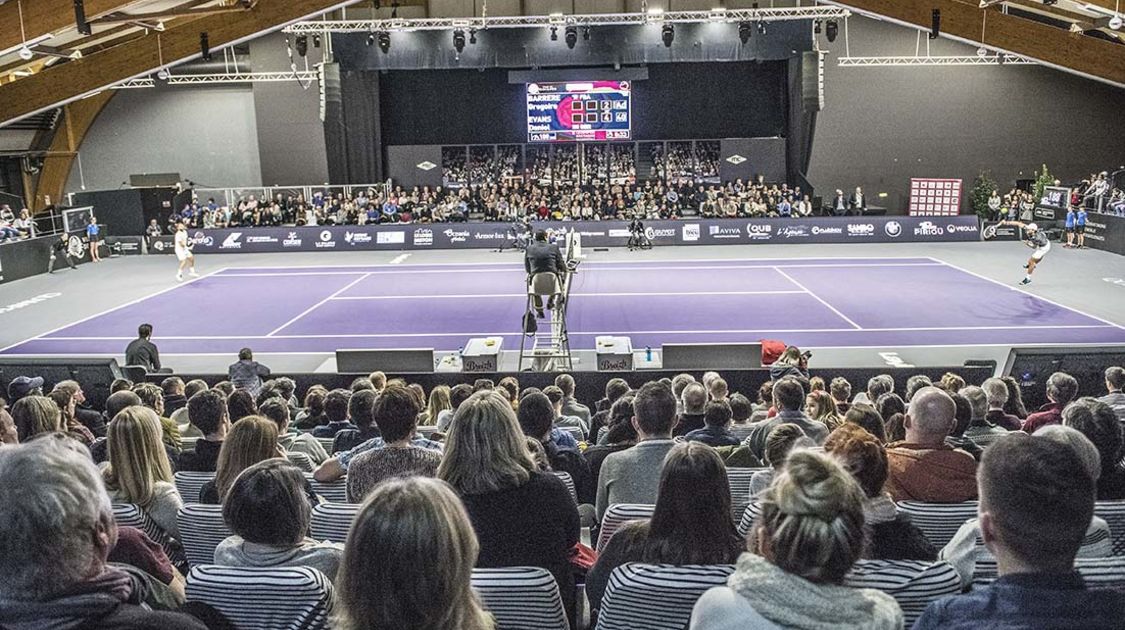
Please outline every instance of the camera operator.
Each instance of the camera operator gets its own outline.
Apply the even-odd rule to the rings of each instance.
[[[544,230],[535,231],[533,242],[527,246],[525,254],[525,267],[529,285],[537,274],[545,273],[554,274],[556,290],[562,285],[562,277],[567,271],[565,260],[561,251],[557,245],[548,242],[548,233]],[[539,318],[545,317],[541,295],[534,295],[534,307]],[[547,307],[554,309],[554,295],[548,301]]]
[[[770,367],[770,379],[775,382],[782,378],[790,376],[809,379],[808,360],[813,354],[808,351],[802,352],[797,346],[788,346],[782,354]]]
[[[645,228],[640,216],[635,214],[629,225],[629,231],[630,235],[628,239],[627,245],[630,250],[651,248],[651,243],[645,233]]]
[[[69,249],[69,235],[64,232],[60,234],[59,239],[53,242],[51,246],[51,251],[48,268],[48,273],[53,274],[56,261],[58,256],[62,255],[67,265],[72,269],[77,269],[74,259],[71,255]]]

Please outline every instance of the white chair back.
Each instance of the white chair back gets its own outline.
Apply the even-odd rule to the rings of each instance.
[[[217,547],[223,540],[232,535],[223,518],[222,505],[206,505],[194,503],[187,503],[178,511],[177,522],[188,563],[194,565],[214,563],[214,554]]]
[[[202,487],[207,483],[215,479],[215,472],[204,472],[183,471],[175,473],[173,481],[182,499],[186,503],[194,503],[200,501],[200,495]]]
[[[346,503],[323,503],[313,508],[310,523],[310,536],[319,541],[328,541],[342,544],[346,542],[351,527],[360,509],[360,504]]]
[[[725,585],[734,569],[733,565],[690,565],[682,566],[630,563],[618,567],[611,573],[599,610],[596,630],[682,630],[688,626],[695,603],[708,588]]]
[[[568,622],[556,580],[551,573],[544,569],[535,567],[512,567],[504,568],[474,569],[471,581],[473,587],[490,613],[495,617],[497,630],[568,630]]]
[[[188,602],[198,601],[212,606],[225,616],[235,627],[245,630],[327,630],[333,609],[333,591],[331,583],[319,570],[305,567],[273,567],[269,568],[225,567],[214,565],[200,565],[191,569],[187,577],[186,593]]]
[[[978,505],[976,501],[957,503],[943,504],[912,501],[902,501],[897,504],[900,512],[906,514],[914,525],[918,527],[932,544],[939,549],[945,546],[953,537],[961,526],[970,519],[976,518]]]
[[[624,523],[635,520],[646,520],[652,517],[655,506],[651,504],[612,504],[607,509],[602,519],[596,546],[597,551],[602,551],[612,536]]]
[[[951,564],[943,561],[934,562],[903,560],[859,560],[843,582],[846,586],[879,590],[893,597],[902,609],[906,628],[911,627],[931,601],[960,593],[962,588],[960,576]]]

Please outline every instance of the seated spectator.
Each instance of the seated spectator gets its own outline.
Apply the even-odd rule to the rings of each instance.
[[[897,414],[906,414],[906,405],[902,398],[892,392],[881,395],[875,402],[873,406],[880,417],[884,419],[884,425],[886,425],[886,420]]]
[[[1001,436],[1006,434],[1008,430],[995,425],[987,419],[989,404],[987,396],[983,388],[975,386],[968,386],[957,392],[969,402],[971,409],[971,420],[964,434],[965,438],[969,439],[982,449],[986,447]]]
[[[277,442],[278,434],[276,424],[269,419],[258,416],[248,416],[233,423],[222,445],[216,467],[215,478],[201,486],[199,503],[215,505],[224,503],[230,489],[241,472],[260,461],[276,458],[282,458],[283,454]]]
[[[163,443],[178,453],[182,444],[178,426],[164,415],[164,395],[161,388],[151,383],[141,383],[134,386],[133,391],[140,398],[142,405],[154,411],[159,419],[162,429],[162,439]]]
[[[862,427],[881,441],[885,443],[888,441],[885,426],[883,420],[873,406],[865,403],[852,403],[848,411],[844,416],[844,422],[855,424]]]
[[[770,380],[776,382],[785,377],[802,377],[807,380],[809,376],[807,365],[807,359],[799,348],[795,346],[788,346],[777,360],[769,366],[770,374]]]
[[[44,382],[43,377],[37,377],[17,376],[10,381],[7,387],[7,399],[8,403],[14,406],[19,400],[26,396],[36,395],[41,396],[43,393],[42,389]]]
[[[310,431],[315,427],[327,424],[328,421],[324,413],[324,405],[327,389],[320,385],[312,385],[306,392],[304,400],[304,409],[296,415],[295,424],[299,430]]]
[[[636,444],[637,436],[635,425],[632,420],[634,395],[631,391],[615,399],[607,417],[607,425],[597,445],[588,447],[583,453],[590,467],[591,479],[596,482],[599,477],[601,465],[609,454],[630,448]]]
[[[1085,396],[1067,407],[1062,414],[1063,424],[1079,431],[1093,443],[1100,454],[1101,472],[1096,481],[1097,499],[1105,501],[1125,499],[1125,468],[1121,464],[1123,449],[1122,428],[1111,407],[1105,403]]]
[[[173,482],[172,469],[161,441],[161,428],[155,412],[145,407],[133,406],[121,411],[108,426],[107,437],[109,464],[102,472],[106,488],[112,501],[134,504],[150,517],[162,530],[173,538],[178,539],[177,512],[184,504]]]
[[[334,438],[337,433],[344,430],[357,430],[356,426],[349,419],[349,407],[351,392],[343,389],[336,389],[331,391],[326,395],[324,405],[325,413],[328,423],[315,427],[312,431],[313,436],[320,438]]]
[[[828,392],[822,390],[809,392],[806,398],[805,409],[806,414],[814,421],[822,423],[830,432],[843,423],[843,419],[838,412],[835,400]]]
[[[730,405],[732,413],[732,421],[731,432],[742,439],[748,436],[751,429],[751,424],[750,420],[753,412],[753,406],[751,402],[747,397],[740,393],[735,393],[729,397],[728,401]]]
[[[8,411],[6,401],[0,397],[0,446],[9,445],[14,445],[19,443],[19,435],[14,420]]]
[[[321,482],[330,482],[341,478],[346,475],[353,460],[360,455],[369,451],[385,448],[386,444],[384,437],[378,436],[368,440],[343,453],[336,453],[317,468],[314,472],[314,478]],[[435,451],[440,454],[443,449],[443,443],[421,437],[416,431],[410,441],[411,445]]]
[[[773,381],[766,381],[759,387],[756,402],[754,403],[752,415],[750,419],[751,423],[759,422],[767,418],[773,404]]]
[[[981,536],[979,519],[971,519],[962,525],[952,539],[940,552],[940,557],[956,568],[966,588],[971,585],[977,563],[981,561],[995,563],[995,558],[986,546],[979,542]],[[1034,438],[1051,440],[1071,448],[1079,458],[1085,470],[1096,483],[1101,471],[1100,455],[1092,442],[1075,429],[1060,425],[1048,425],[1035,432]],[[1082,544],[1077,553],[1078,558],[1095,558],[1106,557],[1112,554],[1112,540],[1109,526],[1102,518],[1094,516],[1083,538]]]
[[[337,629],[342,630],[369,630],[421,628],[469,630],[493,630],[495,623],[471,587],[472,570],[478,561],[479,545],[468,516],[456,494],[444,483],[430,479],[407,478],[387,482],[374,491],[362,506],[349,535],[336,583],[338,607]]]
[[[377,393],[381,393],[387,385],[388,381],[386,374],[381,371],[373,371],[368,375],[368,379]]]
[[[264,460],[245,469],[234,480],[223,502],[223,518],[233,535],[222,541],[214,551],[215,564],[239,567],[308,567],[318,570],[331,580],[335,579],[343,554],[343,544],[319,542],[308,537],[312,509],[306,488],[307,483],[301,471],[282,458]],[[273,424],[262,418],[262,424]],[[236,427],[248,419],[237,422]]]
[[[682,415],[684,411],[682,398],[683,392],[688,385],[696,382],[695,377],[689,374],[681,373],[673,377],[671,387],[673,394],[677,401],[677,415]]]
[[[956,392],[947,392],[955,405],[955,421],[954,426],[945,440],[946,444],[956,449],[962,450],[970,454],[975,460],[979,461],[983,453],[983,449],[964,435],[970,424],[973,414],[972,407],[968,399]]]
[[[76,421],[87,428],[94,437],[105,437],[105,420],[101,413],[91,407],[86,399],[84,391],[79,383],[73,380],[64,380],[55,384],[53,391],[65,391],[71,395],[75,404],[75,410],[73,416]]]
[[[535,566],[550,570],[557,582],[569,617],[573,619],[575,599],[574,579],[569,560],[570,552],[579,539],[579,517],[576,505],[562,481],[552,474],[538,471],[528,450],[516,417],[510,406],[500,395],[482,391],[472,396],[458,408],[451,426],[448,445],[438,471],[438,478],[448,482],[461,497],[480,542],[480,554],[477,565],[483,567]]]
[[[157,346],[151,340],[153,329],[151,324],[143,323],[138,328],[138,338],[130,342],[125,351],[125,364],[129,366],[141,366],[149,373],[158,372],[162,369]]]
[[[985,420],[991,424],[1009,431],[1019,430],[1023,427],[1021,419],[1004,411],[1009,395],[1007,386],[1003,380],[998,378],[989,378],[984,381],[981,386],[986,396],[988,407]]]
[[[118,529],[99,471],[76,443],[64,440],[38,440],[26,445],[0,448],[0,517],[0,573],[0,627],[16,630],[39,628],[64,628],[204,630],[209,626],[186,614],[154,611],[142,605],[144,595],[129,574],[105,561],[118,538]]]
[[[800,382],[793,378],[786,378],[775,382],[772,389],[774,405],[778,411],[777,415],[756,426],[752,433],[743,443],[760,460],[764,454],[765,440],[771,430],[778,425],[789,423],[798,425],[806,435],[817,444],[822,444],[829,432],[826,426],[809,418],[804,412],[805,392]]]
[[[717,377],[709,383],[707,387],[709,398],[713,401],[727,401],[729,394],[729,387],[727,381],[720,377]]]
[[[416,431],[419,406],[416,397],[405,387],[389,384],[375,400],[371,415],[385,445],[381,448],[367,451],[354,458],[348,468],[347,489],[349,502],[360,503],[380,484],[392,478],[414,476],[432,477],[436,475],[442,452],[414,445],[412,441]],[[368,393],[361,392],[353,395],[353,400]]]
[[[589,428],[588,423],[576,416],[570,416],[562,414],[562,407],[564,399],[564,395],[561,389],[555,386],[548,386],[541,392],[549,399],[555,410],[555,419],[553,424],[557,428],[578,428],[584,440],[589,437]]]
[[[575,394],[576,384],[574,378],[569,374],[560,374],[555,378],[554,385],[558,387],[563,396],[560,407],[559,415],[579,418],[588,429],[590,424],[591,414],[589,407],[578,402],[575,398]]]
[[[26,442],[36,435],[67,430],[63,424],[61,411],[56,403],[50,398],[40,395],[29,395],[21,398],[13,405],[11,414],[16,428],[19,442]]]
[[[852,400],[852,404],[863,403],[873,407],[880,396],[894,391],[894,378],[887,374],[880,374],[868,380],[866,391],[858,393]]]
[[[678,421],[674,429],[673,435],[680,436],[704,428],[706,424],[705,414],[708,396],[706,387],[702,383],[691,382],[685,386],[680,397],[681,410]]]
[[[445,411],[452,409],[450,398],[450,388],[445,385],[439,385],[432,388],[429,396],[428,403],[425,410],[419,415],[418,426],[436,426],[437,418]]]
[[[927,375],[915,375],[908,378],[905,385],[905,402],[908,403],[912,400],[914,394],[921,389],[925,387],[929,387],[933,385],[932,381]]]
[[[60,425],[67,434],[87,447],[91,446],[94,440],[94,436],[87,427],[78,422],[75,416],[76,403],[73,396],[68,392],[56,389],[47,396],[60,410]]]
[[[969,594],[942,599],[929,605],[914,629],[1007,628],[1118,628],[1125,617],[1125,594],[1112,590],[1088,590],[1082,577],[1073,569],[1075,557],[1093,517],[1096,486],[1075,450],[1050,441],[1013,433],[996,440],[985,452],[980,466],[979,483],[980,488],[979,525],[983,542],[996,558],[999,577],[992,585],[974,588]]]
[[[253,354],[250,348],[242,348],[239,353],[237,362],[228,367],[228,379],[236,389],[246,390],[256,399],[262,385],[262,379],[271,376],[269,368],[253,360]]]
[[[837,410],[840,415],[846,414],[849,408],[852,394],[852,387],[849,381],[843,377],[834,377],[829,384],[829,393],[836,402]]]
[[[1107,404],[1113,409],[1119,421],[1125,422],[1125,392],[1122,391],[1125,386],[1125,368],[1118,366],[1113,366],[1105,370],[1105,383],[1108,393],[1097,400]]]
[[[600,522],[609,505],[621,503],[655,504],[661,468],[665,457],[675,444],[672,439],[672,430],[676,420],[676,402],[670,388],[656,382],[648,382],[635,395],[633,405],[633,423],[637,432],[637,442],[635,446],[606,456],[600,468],[596,497],[597,518]]]
[[[452,387],[450,391],[450,408],[439,413],[436,424],[438,431],[444,433],[448,431],[449,424],[451,423],[455,413],[459,406],[473,394],[473,390],[472,386],[462,383]]]
[[[163,395],[164,411],[168,416],[185,407],[187,403],[186,390],[184,381],[178,377],[168,377],[163,380],[160,386]]]
[[[247,416],[258,415],[257,403],[254,396],[248,390],[236,390],[226,397],[229,417],[233,423]]]
[[[188,418],[188,411],[186,401],[184,406],[171,413],[169,417],[176,426],[180,434],[181,438],[201,438],[202,436],[198,429],[191,424]],[[206,382],[201,379],[193,379],[185,384],[184,393],[185,398],[189,399],[197,393],[203,391],[207,391],[209,387]]]
[[[1030,435],[1043,426],[1062,423],[1062,411],[1078,394],[1078,384],[1076,379],[1068,374],[1061,372],[1055,372],[1048,378],[1046,394],[1049,402],[1041,407],[1038,412],[1030,414],[1024,423],[1022,429]]]
[[[936,386],[950,394],[956,393],[966,386],[965,378],[951,372],[947,372],[942,377],[941,381]]]
[[[752,535],[751,552],[742,554],[726,586],[708,590],[695,605],[690,626],[694,630],[740,627],[759,628],[752,620],[763,617],[777,626],[795,629],[841,628],[894,629],[903,627],[903,614],[893,597],[877,590],[847,587],[841,584],[855,562],[861,558],[865,541],[864,529],[863,492],[853,478],[829,456],[800,449],[789,455],[786,467],[762,497],[761,512]],[[732,619],[747,620],[732,627]]]
[[[733,564],[745,547],[731,520],[730,489],[725,465],[714,449],[699,443],[688,442],[676,445],[667,455],[661,472],[657,499],[651,519],[626,523],[616,531],[600,554],[585,583],[591,610],[599,609],[612,570],[630,562],[681,565]]]
[[[544,393],[532,393],[522,399],[519,405],[517,416],[522,431],[526,436],[535,440],[542,448],[550,469],[569,473],[574,483],[580,504],[593,504],[595,500],[595,482],[591,476],[589,466],[582,454],[576,450],[560,448],[551,438],[551,432],[557,408]]]
[[[188,405],[189,420],[204,436],[195,442],[194,451],[186,451],[181,454],[179,460],[179,470],[187,471],[211,472],[216,470],[216,465],[223,442],[231,424],[225,396],[219,389],[215,388],[197,394],[190,399]]]
[[[1001,378],[1008,389],[1009,395],[1007,402],[1004,406],[1005,413],[1021,418],[1021,422],[1027,418],[1029,414],[1022,399],[1022,391],[1020,386],[1014,377],[1006,376]]]
[[[791,451],[796,448],[810,447],[815,446],[814,442],[806,437],[802,429],[796,424],[783,423],[774,427],[767,436],[763,459],[768,469],[754,472],[751,477],[750,494],[751,499],[758,497],[772,482],[775,477],[782,469],[786,459]]]
[[[835,430],[825,442],[824,450],[838,460],[859,484],[865,495],[864,508],[865,525],[870,533],[863,558],[886,560],[935,560],[938,552],[918,528],[912,524],[909,517],[899,512],[893,500],[883,490],[887,475],[887,455],[883,444],[874,436],[856,425],[847,423]]]
[[[724,399],[707,403],[705,410],[705,424],[703,428],[692,431],[685,435],[685,439],[691,441],[698,441],[713,447],[728,446],[737,446],[742,442],[730,431],[732,416],[731,405]]]
[[[353,429],[345,429],[337,432],[333,439],[332,452],[341,452],[349,450],[359,444],[372,438],[380,435],[379,429],[375,422],[373,411],[374,402],[379,395],[372,388],[353,392],[348,401],[348,420],[357,428]]]
[[[936,503],[955,503],[976,499],[976,461],[966,452],[949,446],[945,441],[955,424],[955,404],[949,395],[936,387],[928,387],[920,390],[913,395],[905,421],[906,440],[887,445],[888,477],[885,488],[895,501],[909,500]]]
[[[291,430],[289,405],[280,397],[274,397],[264,401],[259,407],[259,414],[275,423],[278,433],[277,442],[283,452],[290,453],[300,453],[306,455],[314,465],[318,465],[327,460],[328,454],[320,443],[310,434]]]

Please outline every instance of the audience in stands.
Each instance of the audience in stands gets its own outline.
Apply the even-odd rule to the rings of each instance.
[[[794,377],[808,379],[809,375],[807,365],[807,357],[797,346],[788,346],[777,360],[769,366],[770,378],[775,383],[785,377]]]
[[[53,391],[63,391],[71,395],[75,404],[74,419],[86,427],[94,437],[105,437],[105,421],[101,413],[91,407],[86,398],[84,390],[78,382],[73,380],[64,380],[55,384]]]
[[[773,403],[778,413],[757,426],[743,444],[760,460],[764,454],[765,442],[771,430],[778,425],[789,423],[798,425],[806,436],[818,444],[822,444],[830,431],[825,425],[810,418],[803,412],[806,396],[804,388],[798,379],[791,377],[775,380],[772,387]]]
[[[297,415],[294,421],[299,430],[309,431],[328,422],[324,414],[324,402],[328,391],[323,385],[312,385],[306,392],[303,402],[303,408]]]
[[[239,352],[237,362],[228,367],[228,379],[236,389],[243,389],[249,392],[252,396],[256,397],[260,391],[264,379],[270,376],[270,368],[253,360],[253,354],[251,348],[242,348]]]
[[[590,423],[591,411],[589,407],[577,401],[575,397],[576,384],[574,378],[569,374],[561,374],[556,377],[554,382],[555,386],[559,388],[563,396],[559,416],[566,416],[577,417],[588,427]]]
[[[1001,378],[988,378],[980,385],[986,395],[988,407],[985,420],[991,424],[1009,431],[1020,430],[1022,426],[1022,419],[1005,411],[1009,397],[1008,386]]]
[[[282,459],[275,458],[261,461],[245,469],[234,480],[223,500],[223,518],[233,535],[222,541],[215,550],[215,564],[239,567],[310,567],[320,571],[331,580],[335,579],[343,554],[343,546],[337,543],[319,542],[308,537],[312,508],[305,478],[296,467]]]
[[[730,431],[733,415],[730,403],[725,400],[714,400],[706,404],[704,412],[705,427],[689,432],[683,437],[687,440],[701,442],[713,447],[732,446],[738,447],[742,441]]]
[[[1076,429],[1088,438],[1098,450],[1100,456],[1101,470],[1100,476],[1096,479],[1096,492],[1098,500],[1125,500],[1125,469],[1122,465],[1123,441],[1122,427],[1111,407],[1105,403],[1092,398],[1084,397],[1066,407],[1062,415],[1063,425]]]
[[[554,409],[554,427],[566,429],[569,428],[577,429],[581,434],[583,440],[589,435],[589,429],[588,422],[577,416],[567,415],[563,413],[564,393],[558,386],[548,386],[542,390],[542,394],[548,398]]]
[[[913,395],[905,421],[906,440],[887,445],[888,477],[885,488],[895,501],[911,500],[938,503],[954,503],[976,499],[976,461],[966,452],[949,446],[945,441],[955,425],[955,402],[946,392],[936,387],[924,387]]]
[[[19,442],[26,442],[33,437],[42,434],[63,431],[67,428],[63,426],[61,411],[52,399],[41,395],[27,395],[18,399],[12,407],[11,415],[17,431]]]
[[[635,397],[633,392],[629,391],[616,399],[608,411],[606,419],[607,424],[602,431],[597,444],[589,447],[582,453],[590,467],[591,479],[595,481],[599,479],[601,465],[609,454],[627,449],[635,445],[637,440],[637,430],[633,420],[633,404]]]
[[[442,458],[441,452],[413,444],[419,413],[418,399],[406,388],[398,385],[388,385],[376,399],[371,413],[384,444],[382,448],[369,450],[355,457],[348,469],[347,480],[347,490],[349,501],[359,504],[379,485],[393,478],[417,476],[434,477]],[[366,392],[360,392],[352,396],[353,400]]]
[[[19,434],[14,421],[8,410],[6,401],[0,397],[0,446],[19,444]]]
[[[185,407],[187,403],[186,386],[183,380],[178,377],[167,377],[161,383],[161,387],[165,412],[170,416],[179,410]]]
[[[277,442],[281,449],[291,461],[307,457],[310,465],[319,465],[329,458],[327,452],[317,439],[308,433],[302,433],[292,430],[290,423],[291,411],[287,402],[279,396],[273,396],[263,401],[259,406],[258,410],[260,415],[270,420],[275,424],[278,433]]]
[[[474,394],[458,408],[452,423],[447,445],[437,476],[451,485],[462,498],[480,544],[480,554],[477,564],[482,567],[534,566],[548,569],[556,579],[570,618],[574,619],[574,578],[569,561],[571,551],[579,539],[579,515],[575,502],[559,477],[537,470],[511,406],[501,395],[485,390]]]
[[[1125,392],[1122,391],[1125,386],[1125,368],[1118,366],[1114,366],[1105,370],[1105,385],[1108,393],[1104,396],[1098,399],[1110,406],[1120,421],[1125,422]]]
[[[796,448],[816,446],[815,442],[808,438],[799,425],[788,423],[784,423],[775,426],[769,433],[766,439],[763,458],[763,463],[768,467],[764,470],[755,471],[751,477],[750,489],[749,494],[751,499],[756,498],[769,487],[776,475],[781,471],[790,452]]]
[[[61,414],[59,422],[62,429],[71,437],[88,447],[92,445],[94,437],[88,428],[79,423],[76,417],[76,404],[73,396],[68,392],[56,389],[47,396],[56,406]]]
[[[954,418],[955,418],[954,426],[945,440],[946,444],[956,449],[962,450],[970,454],[975,460],[979,461],[983,453],[983,449],[973,441],[965,436],[965,432],[969,427],[973,417],[973,409],[968,399],[956,392],[943,389],[953,401],[955,406]]]
[[[705,412],[707,403],[709,398],[707,389],[703,384],[692,381],[684,385],[679,399],[681,412],[674,430],[674,435],[679,436],[704,428],[706,424]]]
[[[898,629],[903,625],[902,611],[892,597],[879,591],[843,586],[843,580],[856,561],[861,558],[865,544],[863,491],[847,471],[830,457],[801,448],[791,453],[783,470],[761,498],[761,514],[751,535],[751,552],[742,554],[725,587],[712,588],[701,597],[694,609],[691,624],[692,630],[706,630],[762,627],[761,617],[780,627],[797,629],[836,628]]]
[[[164,415],[164,394],[161,388],[151,383],[141,383],[134,386],[132,391],[139,397],[142,405],[154,411],[159,419],[162,430],[162,439],[165,445],[178,453],[181,449],[182,442],[178,427],[173,421]]]
[[[327,422],[312,429],[313,437],[333,438],[341,431],[353,431],[359,428],[350,421],[349,408],[351,392],[343,389],[334,389],[325,396],[324,405],[324,411]]]
[[[145,407],[132,406],[125,409],[115,416],[108,427],[107,436],[109,463],[102,471],[106,489],[113,501],[134,504],[165,532],[173,538],[178,539],[177,513],[184,503],[173,483],[172,469],[161,440],[161,427],[155,412]]]
[[[388,481],[374,490],[361,507],[348,537],[336,582],[339,611],[336,627],[342,630],[422,629],[491,630],[496,626],[471,587],[472,570],[478,563],[479,545],[465,508],[449,486],[439,481],[415,477]]]
[[[438,431],[443,433],[447,431],[453,419],[455,413],[462,403],[468,399],[473,393],[473,387],[467,384],[461,383],[452,387],[450,391],[450,408],[439,413],[436,424]]]
[[[202,433],[203,437],[197,440],[192,451],[186,451],[180,455],[179,470],[205,472],[215,471],[223,440],[230,428],[231,423],[225,395],[217,387],[197,394],[188,401],[188,416],[190,423]]]
[[[971,420],[963,435],[983,450],[1001,436],[1008,433],[1008,429],[996,425],[988,420],[989,402],[987,394],[982,387],[974,386],[967,386],[957,392],[969,402],[971,409]]]
[[[276,424],[267,418],[256,416],[248,416],[233,423],[222,445],[216,465],[216,473],[214,479],[205,483],[201,488],[198,502],[205,504],[222,504],[238,476],[249,467],[264,460],[284,457],[278,443],[278,433]]]
[[[1022,422],[1028,417],[1029,413],[1026,408],[1022,396],[1022,390],[1019,384],[1013,376],[1005,376],[1000,378],[1008,388],[1009,398],[1003,409],[1007,414],[1014,416],[1020,419],[1022,429]]]
[[[420,414],[418,420],[419,426],[436,426],[438,417],[444,412],[452,409],[452,405],[450,399],[450,390],[449,386],[443,385],[439,385],[432,388],[429,397],[426,408]]]
[[[545,394],[533,392],[520,399],[517,415],[521,429],[525,435],[540,444],[551,470],[565,472],[570,475],[574,483],[579,502],[583,504],[594,504],[595,498],[596,480],[592,478],[589,466],[582,454],[578,450],[560,447],[550,436],[557,408]]]
[[[25,396],[43,394],[42,388],[45,380],[41,377],[16,376],[9,383],[7,389],[7,400],[9,404],[13,405]]]
[[[744,549],[744,544],[738,535],[731,520],[731,497],[726,468],[714,449],[698,442],[679,443],[667,454],[660,475],[659,487],[653,515],[649,520],[628,522],[615,532],[600,554],[585,583],[591,610],[598,610],[613,569],[630,562],[681,565],[702,565],[733,564]]]
[[[633,401],[633,422],[637,435],[636,445],[623,450],[607,455],[600,466],[596,497],[596,514],[600,522],[609,505],[620,503],[641,503],[652,504],[656,502],[660,471],[665,457],[675,444],[672,438],[672,431],[676,421],[676,400],[670,388],[658,382],[648,382],[636,394]]]
[[[1095,483],[1073,448],[1063,448],[1055,441],[1014,433],[999,438],[985,451],[979,471],[979,526],[983,542],[996,558],[999,577],[992,585],[974,588],[970,593],[931,603],[914,627],[919,630],[994,627],[1017,628],[1117,628],[1125,616],[1125,595],[1113,590],[1088,590],[1082,577],[1073,568],[1074,560],[1093,517]]]
[[[837,412],[842,416],[848,412],[852,395],[852,387],[850,382],[844,377],[834,377],[829,384],[829,392],[836,403],[837,407]]]
[[[1071,375],[1061,372],[1055,372],[1048,378],[1046,394],[1049,402],[1044,405],[1035,413],[1028,415],[1022,427],[1025,432],[1032,434],[1038,429],[1049,424],[1060,424],[1062,420],[1062,410],[1078,395],[1078,381]]]
[[[813,420],[822,424],[831,432],[843,423],[843,419],[839,413],[836,402],[830,394],[823,390],[810,391],[806,399],[805,413]]]

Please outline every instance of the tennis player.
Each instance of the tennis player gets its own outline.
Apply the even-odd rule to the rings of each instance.
[[[1017,221],[1001,221],[1000,225],[1012,225],[1020,228],[1025,232],[1024,241],[1027,246],[1034,249],[1028,261],[1024,266],[1027,272],[1024,278],[1019,284],[1024,285],[1030,284],[1034,270],[1050,250],[1050,242],[1045,232],[1041,231],[1035,223],[1025,223]]]
[[[194,277],[198,276],[194,266],[194,255],[190,247],[188,235],[186,227],[183,222],[177,222],[174,240],[174,247],[176,255],[179,261],[178,271],[176,277],[177,281],[183,281],[183,272],[185,268],[189,268],[189,274]]]

